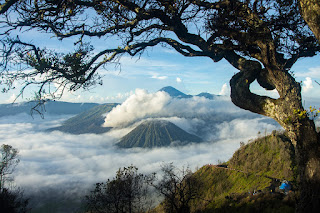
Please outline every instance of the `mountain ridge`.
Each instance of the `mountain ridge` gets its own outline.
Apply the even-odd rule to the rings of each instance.
[[[83,134],[88,133],[101,134],[106,132],[110,130],[112,128],[106,127],[102,127],[103,122],[104,124],[104,119],[103,114],[104,114],[111,111],[114,107],[118,105],[117,103],[111,103],[109,104],[103,104],[95,106],[67,120],[61,125],[60,126],[48,129],[47,131],[60,131],[72,134]]]
[[[97,103],[78,103],[59,101],[47,101],[39,108],[39,112],[45,114],[55,114],[59,115],[68,114],[78,114],[83,112],[95,106],[100,105]],[[30,114],[33,107],[34,107],[39,103],[36,101],[31,101],[27,102],[16,103],[6,104],[0,104],[0,117],[6,116],[10,116],[19,114],[23,113]]]

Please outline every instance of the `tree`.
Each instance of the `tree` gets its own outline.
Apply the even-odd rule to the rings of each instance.
[[[13,178],[7,177],[12,174],[16,166],[19,162],[19,159],[17,158],[18,150],[14,148],[10,145],[2,144],[0,150],[0,156],[1,154],[0,163],[0,212],[15,213],[17,212],[22,213],[30,211],[27,207],[29,200],[23,198],[23,192],[19,189],[13,189],[9,186],[7,186],[6,181],[12,181]]]
[[[6,181],[11,180],[10,176],[9,178],[8,176],[12,174],[16,166],[19,162],[20,160],[17,158],[18,150],[14,148],[10,145],[2,144],[0,150],[1,157],[0,168],[0,191],[2,191],[6,188],[5,185]]]
[[[19,1],[10,0],[3,3],[1,8],[2,20],[0,24],[2,48],[2,83],[5,91],[11,88],[14,80],[23,80],[26,86],[33,84],[39,85],[38,97],[43,98],[56,94],[50,90],[52,83],[60,84],[59,89],[75,90],[81,87],[87,87],[101,82],[97,71],[107,64],[115,62],[124,54],[135,56],[141,54],[149,47],[164,45],[187,57],[207,57],[216,62],[226,59],[232,66],[239,70],[230,81],[232,102],[238,107],[273,118],[287,131],[296,151],[296,158],[299,171],[300,201],[296,208],[298,212],[306,211],[311,212],[320,208],[320,150],[319,139],[313,120],[309,119],[308,115],[302,104],[301,86],[292,75],[291,68],[298,59],[316,55],[319,51],[320,45],[313,32],[308,27],[307,23],[311,23],[305,15],[303,7],[300,14],[299,3],[315,1],[293,0],[143,0],[79,0],[73,1],[67,0],[51,1],[53,0]],[[23,40],[23,36],[15,36],[21,30],[35,30],[52,35],[59,39],[73,38],[77,47],[72,53],[58,53],[53,50],[38,47],[34,44]],[[115,37],[120,38],[122,43],[95,53],[92,46],[88,44],[89,38],[100,38],[109,39]],[[268,90],[276,89],[279,95],[277,99],[252,93],[249,86],[256,80],[264,88]],[[313,31],[313,24],[308,24]]]
[[[307,23],[310,28],[318,40],[319,42],[320,40],[320,2],[316,0],[299,0],[300,11],[304,19]]]
[[[190,206],[192,201],[201,198],[199,189],[201,186],[201,182],[196,179],[192,174],[191,170],[187,168],[187,169],[183,168],[179,170],[171,164],[163,166],[161,170],[163,174],[160,179],[160,180],[152,182],[152,184],[160,195],[164,197],[164,201],[161,204],[165,212],[170,213],[186,213],[190,212]]]
[[[94,190],[85,198],[87,202],[88,210],[95,212],[104,213],[134,213],[145,212],[149,206],[148,205],[148,187],[147,182],[148,178],[144,175],[137,172],[137,168],[133,166],[128,167],[124,167],[123,169],[119,169],[116,175],[116,177],[111,180],[108,179],[106,183],[97,183]]]
[[[10,190],[6,188],[5,188],[1,190],[0,195],[0,210],[1,212],[10,213],[24,213],[29,212],[30,209],[27,207],[28,205],[29,200],[24,198],[23,195],[22,191],[18,190],[20,189],[14,190]]]

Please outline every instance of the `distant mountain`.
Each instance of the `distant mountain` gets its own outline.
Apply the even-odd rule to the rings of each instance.
[[[191,95],[187,95],[178,90],[173,87],[169,86],[165,87],[164,87],[158,91],[163,91],[167,93],[172,97],[179,98],[190,98],[193,96]]]
[[[59,115],[66,114],[78,114],[98,105],[99,104],[93,103],[74,103],[55,101],[49,101],[39,108],[40,112],[44,113],[45,114],[55,114]],[[36,107],[37,102],[33,101],[29,101],[31,102],[27,102],[8,104],[0,104],[0,117],[5,116],[16,115],[22,113],[24,113],[31,114],[31,110],[35,105]]]
[[[215,95],[208,93],[202,92],[204,93],[201,93],[195,96],[202,97],[204,97],[208,99],[212,100],[216,97],[220,95]]]
[[[158,91],[163,91],[167,93],[172,97],[179,98],[190,98],[195,97],[192,95],[188,95],[178,90],[171,86],[166,86],[168,87],[164,87]],[[220,95],[215,95],[208,93],[204,92],[202,93],[201,93],[195,96],[201,97],[204,97],[208,99],[212,100],[216,97]]]
[[[114,107],[118,105],[119,104],[112,103],[110,104],[104,104],[93,107],[90,109],[65,121],[61,126],[49,129],[47,130],[50,131],[55,131],[55,130],[73,134],[78,134],[91,133],[100,134],[108,131],[110,128],[101,126],[104,122],[104,114],[111,111]]]
[[[141,124],[125,136],[116,144],[118,147],[125,148],[141,147],[144,148],[163,147],[171,145],[175,142],[179,142],[182,144],[193,142],[197,142],[197,143],[202,141],[202,139],[183,130],[174,124],[170,122],[162,120],[152,120],[150,121],[146,121]]]

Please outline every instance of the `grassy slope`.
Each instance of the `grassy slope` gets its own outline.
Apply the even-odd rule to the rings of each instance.
[[[270,135],[259,139],[240,148],[227,163],[229,169],[219,168],[209,165],[204,166],[193,174],[202,181],[203,185],[200,190],[202,195],[201,199],[194,201],[192,205],[192,212],[198,211],[199,212],[294,212],[294,205],[293,198],[276,193],[271,194],[269,187],[272,185],[277,188],[281,183],[268,177],[276,178],[280,180],[285,179],[292,181],[294,180],[294,165],[292,160],[293,150],[287,138],[282,135]],[[251,195],[247,192],[254,190],[261,190],[265,192],[257,195]]]

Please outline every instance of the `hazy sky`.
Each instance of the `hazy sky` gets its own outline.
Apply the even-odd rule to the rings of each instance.
[[[139,59],[126,56],[122,57],[120,64],[111,64],[104,69],[100,69],[99,73],[104,76],[102,86],[98,85],[89,91],[80,90],[74,93],[66,93],[61,100],[76,102],[98,102],[102,103],[109,102],[122,102],[138,88],[145,89],[150,92],[154,92],[165,86],[172,86],[180,90],[185,93],[194,95],[202,92],[229,95],[229,81],[233,74],[237,72],[229,63],[224,60],[216,63],[207,58],[195,57],[185,57],[170,49],[166,48],[160,47],[149,48]],[[315,80],[320,82],[320,55],[310,58],[300,59],[291,70],[298,81],[303,83],[303,95],[306,99],[311,98],[317,99],[320,92],[320,85],[316,84]],[[53,49],[59,52],[67,52],[74,48],[72,39],[66,39],[62,42],[55,39],[44,34],[30,31],[20,33],[26,41],[31,41],[41,46],[45,46],[49,49]],[[105,48],[110,48],[114,41],[102,39],[100,40],[88,40],[95,46],[95,53]],[[19,91],[19,83],[16,84],[17,89],[6,94],[1,94],[0,99],[0,103],[8,103],[14,100]],[[19,99],[19,102],[33,95],[32,88],[24,93],[24,99]],[[253,86],[254,90],[263,95],[265,90],[257,86]]]

